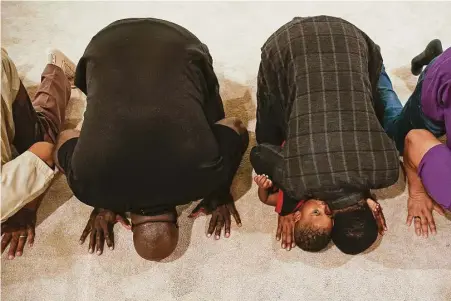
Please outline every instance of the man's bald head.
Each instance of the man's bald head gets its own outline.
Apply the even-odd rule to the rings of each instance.
[[[164,259],[170,255],[176,248],[178,241],[179,231],[175,222],[162,222],[146,221],[148,222],[141,223],[133,227],[133,238],[135,250],[144,259],[152,261],[159,261]]]

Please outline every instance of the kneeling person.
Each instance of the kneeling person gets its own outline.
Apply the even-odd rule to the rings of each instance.
[[[362,252],[372,245],[379,233],[383,233],[385,226],[381,208],[371,196],[370,190],[388,187],[398,180],[399,162],[395,146],[383,129],[384,112],[389,109],[379,100],[378,81],[383,68],[381,55],[377,45],[364,33],[352,24],[342,19],[328,16],[316,16],[294,19],[283,26],[271,36],[263,46],[258,78],[256,139],[259,144],[251,151],[251,162],[258,175],[268,175],[275,186],[281,190],[278,202],[279,226],[283,234],[281,246],[291,248],[293,239],[304,250],[317,251],[327,246],[331,238],[340,250],[350,255]],[[324,221],[324,225],[312,227],[313,221],[307,225],[300,217],[306,205]],[[328,206],[334,214],[333,227]]]
[[[178,235],[176,206],[203,198],[201,207],[213,213],[208,234],[214,234],[218,238],[224,225],[226,238],[230,235],[231,214],[240,222],[230,191],[230,185],[248,144],[248,133],[242,122],[234,118],[226,119],[218,87],[218,82],[213,70],[211,57],[206,46],[187,30],[170,22],[154,19],[127,19],[114,22],[96,35],[91,41],[77,67],[75,83],[87,96],[87,107],[81,132],[71,131],[62,133],[57,148],[57,162],[68,178],[68,182],[76,197],[86,204],[95,207],[81,240],[83,241],[91,231],[89,250],[101,254],[105,238],[107,245],[112,248],[112,226],[117,219],[127,224],[122,214],[131,211],[132,229],[135,248],[139,255],[148,260],[160,260],[170,255],[177,245]]]

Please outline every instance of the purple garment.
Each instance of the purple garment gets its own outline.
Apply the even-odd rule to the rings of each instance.
[[[433,147],[423,156],[418,169],[418,174],[421,179],[424,186],[429,195],[438,203],[446,209],[451,210],[451,151],[445,144],[440,144]]]
[[[421,101],[423,113],[432,120],[441,121],[445,122],[445,128],[447,133],[451,133],[451,48],[448,48],[429,66],[425,75],[422,87]],[[451,139],[448,139],[447,144],[450,149],[451,147]]]
[[[433,147],[425,154],[421,161],[418,172],[425,188],[431,197],[445,208],[451,211],[451,48],[449,48],[439,56],[428,68],[423,82],[421,100],[423,113],[431,119],[444,122],[447,135],[447,146],[441,144]]]

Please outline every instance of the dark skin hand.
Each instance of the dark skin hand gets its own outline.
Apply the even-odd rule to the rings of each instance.
[[[36,210],[24,207],[6,221],[1,225],[1,235],[3,236],[1,242],[1,253],[3,254],[8,245],[10,246],[8,253],[8,259],[12,260],[16,256],[20,257],[23,253],[24,247],[28,240],[29,248],[33,245],[35,236],[36,214]]]
[[[28,241],[29,248],[33,246],[35,235],[36,217],[36,213],[45,193],[43,194],[27,204],[21,209],[7,220],[1,224],[1,233],[2,237],[1,244],[1,253],[3,253],[9,244],[8,259],[13,260],[16,256],[18,257],[22,256],[25,245]],[[52,158],[52,152],[54,148],[53,144],[45,142],[37,142],[27,149],[39,158],[51,168],[53,168],[54,164]]]
[[[131,230],[131,226],[129,222],[126,217],[122,214],[118,214],[110,210],[99,208],[95,208],[92,212],[89,219],[87,224],[80,238],[80,244],[83,244],[89,234],[90,234],[89,248],[88,252],[93,253],[95,249],[98,256],[103,253],[104,246],[105,240],[109,249],[112,250],[114,249],[114,235],[113,228],[115,223],[120,222],[126,229]]]
[[[278,226],[276,234],[276,238],[278,241],[282,240],[281,245],[282,248],[287,250],[288,251],[295,247],[294,237],[295,215],[296,214],[292,213],[287,215],[278,217]]]
[[[212,215],[207,232],[207,237],[211,237],[215,232],[215,239],[220,239],[222,228],[225,228],[225,236],[226,238],[230,237],[231,220],[231,216],[233,216],[238,226],[241,227],[241,221],[240,216],[238,212],[232,198],[232,201],[226,204],[218,206],[217,208],[213,210],[210,209],[209,210],[203,199],[199,204],[192,212],[189,217],[194,218],[203,213],[207,214],[211,213]]]

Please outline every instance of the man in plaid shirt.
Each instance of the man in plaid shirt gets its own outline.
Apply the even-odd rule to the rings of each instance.
[[[357,254],[367,249],[386,228],[380,206],[371,198],[370,189],[389,187],[397,181],[399,172],[399,160],[395,145],[385,133],[382,123],[386,107],[378,96],[378,79],[385,73],[379,48],[366,34],[345,20],[328,16],[317,16],[304,18],[295,18],[275,32],[262,47],[262,57],[258,77],[256,138],[259,145],[252,150],[251,161],[257,173],[270,176],[256,179],[260,187],[260,198],[269,204],[275,205],[280,215],[279,220],[278,238],[282,237],[282,247],[289,249],[296,244],[304,250],[318,251],[327,245],[331,237],[339,249],[346,253]],[[280,190],[276,199],[273,193],[272,183]],[[332,221],[329,207],[336,212]]]

